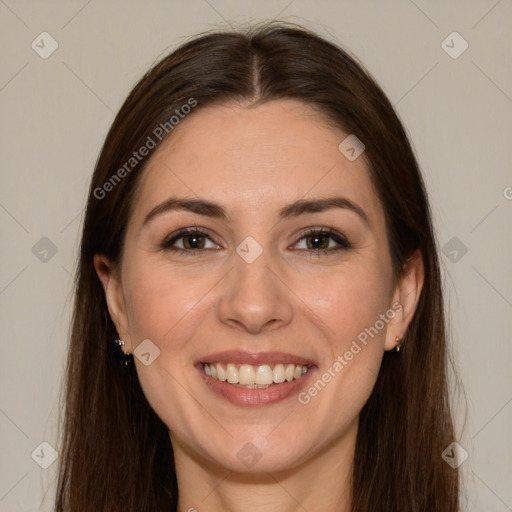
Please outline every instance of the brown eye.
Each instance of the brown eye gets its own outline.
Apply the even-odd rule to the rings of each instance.
[[[299,241],[306,240],[306,247],[299,250],[306,250],[312,252],[312,253],[327,254],[341,250],[350,248],[351,246],[347,239],[342,235],[331,228],[327,229],[324,228],[320,229],[313,229],[308,231],[302,235]],[[330,243],[334,241],[334,246]]]
[[[203,251],[206,249],[217,248],[218,246],[212,242],[209,236],[204,232],[196,228],[186,228],[172,235],[164,240],[161,245],[162,249],[190,254]],[[208,239],[213,245],[213,247],[206,247]]]
[[[185,241],[183,245],[184,245],[186,249],[200,249],[204,248],[205,243],[204,236],[200,234],[188,234],[190,235],[185,235],[181,238]]]

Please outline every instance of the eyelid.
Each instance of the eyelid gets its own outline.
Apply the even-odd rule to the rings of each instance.
[[[208,229],[200,226],[194,225],[194,226],[182,228],[176,231],[165,237],[163,241],[160,245],[163,249],[172,250],[171,244],[176,242],[178,240],[187,235],[191,235],[195,234],[202,235],[208,238],[217,245],[221,245],[216,242],[214,238],[210,233]],[[188,252],[190,253],[195,252],[204,251],[204,249],[188,250],[184,249],[176,248],[176,251]]]
[[[333,253],[340,250],[352,248],[352,244],[344,234],[331,227],[322,226],[324,227],[311,227],[303,229],[298,236],[298,240],[294,243],[292,247],[299,243],[308,236],[319,235],[333,239],[338,245],[338,247],[327,249],[301,249],[304,251],[311,253],[311,255]]]

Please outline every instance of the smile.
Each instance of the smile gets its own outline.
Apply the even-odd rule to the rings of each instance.
[[[297,365],[290,363],[281,363],[271,366],[267,364],[257,365],[228,363],[224,365],[220,363],[203,363],[203,369],[204,373],[216,380],[234,385],[238,387],[244,387],[248,389],[259,388],[267,388],[272,385],[288,382],[299,379],[307,373],[310,367],[307,365]]]

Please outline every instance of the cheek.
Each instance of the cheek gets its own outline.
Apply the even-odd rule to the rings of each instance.
[[[210,293],[218,279],[214,273],[201,272],[184,274],[166,262],[154,261],[142,253],[137,259],[133,259],[126,267],[125,275],[127,312],[129,318],[130,334],[134,349],[144,340],[149,339],[159,349],[158,358],[151,365],[145,366],[136,359],[137,371],[141,385],[152,406],[168,425],[172,425],[172,417],[168,416],[171,408],[176,413],[173,417],[190,417],[188,401],[178,394],[186,380],[195,374],[195,369],[191,364],[192,354],[196,357],[200,350],[204,321],[208,319],[213,307],[211,300],[214,295]]]
[[[205,316],[204,303],[199,301],[213,285],[208,277],[185,277],[162,263],[151,264],[151,259],[142,254],[139,261],[133,260],[127,265],[125,274],[127,311],[130,322],[130,334],[135,350],[144,339],[150,339],[160,351],[157,358],[150,365],[146,366],[135,358],[139,382],[150,405],[169,428],[180,428],[186,432],[197,413],[189,394],[182,390],[188,387],[183,373],[195,371],[190,365],[190,349],[196,343],[197,333]],[[188,427],[183,429],[183,418]]]
[[[315,288],[304,285],[299,293],[309,307],[309,318],[319,326],[326,341],[322,365],[317,379],[323,381],[307,389],[301,403],[310,403],[320,417],[330,418],[334,421],[333,425],[343,424],[356,416],[370,395],[378,375],[384,351],[384,344],[387,326],[394,314],[389,305],[391,273],[385,266],[377,264],[372,266],[368,265],[354,266],[315,281]]]
[[[316,278],[312,280],[298,281],[295,289],[306,305],[305,312],[309,311],[312,318],[318,317],[324,326],[324,332],[331,342],[332,348],[338,352],[360,333],[373,326],[386,311],[389,307],[390,288],[389,284],[391,280],[390,272],[378,265],[371,266],[367,265],[361,266],[351,265],[351,266]],[[379,323],[380,331],[386,332]]]
[[[172,338],[179,323],[179,339],[187,338],[187,332],[184,332],[189,322],[183,321],[187,315],[191,313],[198,302],[212,285],[208,286],[209,279],[204,277],[182,277],[179,273],[163,264],[152,265],[149,259],[143,262],[133,262],[133,272],[129,268],[126,273],[127,293],[126,299],[128,316],[130,320],[130,332],[136,345],[146,338],[152,339],[157,345],[163,343],[167,339]]]

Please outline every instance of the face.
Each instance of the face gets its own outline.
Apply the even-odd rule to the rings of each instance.
[[[419,270],[414,266],[397,285],[392,273],[383,209],[371,184],[363,156],[351,162],[337,147],[349,135],[335,129],[309,107],[293,100],[280,100],[253,108],[230,105],[202,108],[184,120],[153,156],[141,179],[126,234],[122,265],[115,269],[100,255],[94,261],[106,292],[110,313],[127,350],[133,353],[139,379],[149,403],[168,427],[174,447],[207,464],[237,471],[275,471],[292,468],[313,459],[325,449],[356,433],[358,416],[375,383],[384,351],[396,347],[395,338],[404,334],[418,295]],[[275,382],[268,387],[240,387],[240,382],[268,383]],[[186,209],[170,198],[197,202]],[[310,202],[336,198],[333,202],[314,208]],[[221,364],[214,371],[203,363]]]

